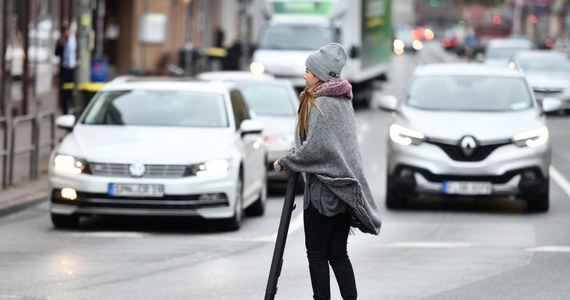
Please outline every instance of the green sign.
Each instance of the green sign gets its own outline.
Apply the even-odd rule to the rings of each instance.
[[[368,66],[374,66],[389,61],[392,51],[391,0],[363,0],[362,11],[362,52],[363,58],[362,65],[364,70]]]
[[[282,1],[272,1],[273,12],[277,14],[305,14],[326,15],[330,11],[333,4],[334,0],[309,1],[299,0],[284,0]]]

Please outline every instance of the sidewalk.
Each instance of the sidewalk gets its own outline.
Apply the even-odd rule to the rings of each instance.
[[[38,177],[38,179],[24,182],[12,187],[0,191],[0,217],[3,216],[20,211],[31,206],[35,205],[47,200],[49,191],[48,177],[45,174]]]

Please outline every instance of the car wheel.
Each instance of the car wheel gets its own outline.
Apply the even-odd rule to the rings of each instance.
[[[547,182],[545,187],[542,192],[527,197],[527,211],[530,212],[545,212],[549,210],[549,183]]]
[[[397,189],[393,187],[393,185],[391,182],[390,177],[388,174],[387,178],[385,202],[387,208],[390,209],[400,209],[405,208],[407,204],[407,200],[406,198],[401,196]]]
[[[222,227],[227,230],[231,231],[235,231],[239,229],[241,225],[241,223],[243,216],[243,187],[242,189],[243,181],[241,175],[240,175],[236,184],[236,197],[234,205],[234,215],[227,219],[222,220]]]
[[[75,215],[64,215],[51,213],[51,220],[53,224],[56,228],[67,229],[74,229],[78,227],[80,219],[79,216]]]
[[[255,202],[250,206],[246,209],[246,214],[252,216],[262,216],[264,213],[267,201],[267,176],[266,171],[263,178],[263,184],[259,193],[259,195]]]

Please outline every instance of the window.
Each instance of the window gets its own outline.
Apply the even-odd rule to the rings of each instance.
[[[223,95],[219,94],[181,91],[135,90],[129,91],[112,91],[100,93],[91,101],[95,101],[83,121],[84,124],[103,125],[125,125],[203,127],[228,127],[229,125]]]

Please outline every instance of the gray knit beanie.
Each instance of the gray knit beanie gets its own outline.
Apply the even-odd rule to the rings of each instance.
[[[329,43],[313,53],[309,55],[306,61],[306,68],[322,81],[326,81],[339,78],[342,70],[347,60],[347,54],[345,49],[340,43]]]

